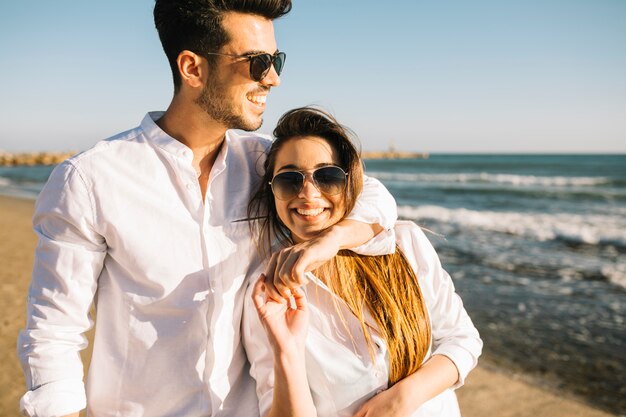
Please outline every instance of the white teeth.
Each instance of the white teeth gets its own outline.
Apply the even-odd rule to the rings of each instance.
[[[265,104],[266,102],[267,97],[266,95],[254,96],[249,95],[248,97],[247,95],[248,100],[254,102],[252,103],[261,104]]]
[[[310,209],[301,209],[299,208],[295,210],[301,215],[308,216],[316,216],[320,214],[324,211],[324,208]]]

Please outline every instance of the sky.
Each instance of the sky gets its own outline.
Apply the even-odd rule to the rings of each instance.
[[[357,133],[363,150],[386,150],[391,146],[398,150],[437,153],[626,153],[626,0],[428,0],[294,0],[293,12],[275,22],[278,48],[288,54],[280,85],[270,93],[261,133],[270,133],[281,114],[292,108],[311,104],[323,107]],[[147,111],[166,110],[173,93],[171,75],[152,20],[153,0],[68,1],[0,1],[0,149],[13,152],[87,149],[102,139],[137,126]]]

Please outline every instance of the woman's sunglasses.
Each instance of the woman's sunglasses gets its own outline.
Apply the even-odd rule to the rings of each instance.
[[[204,53],[207,55],[227,56],[233,58],[246,59],[250,61],[249,71],[251,79],[256,82],[259,82],[265,78],[269,72],[272,65],[273,65],[277,74],[280,75],[284,66],[286,58],[286,53],[278,51],[272,55],[268,53],[250,54],[239,55],[210,52]]]
[[[285,171],[275,175],[269,183],[274,194],[279,200],[288,200],[297,197],[303,189],[306,178],[308,177],[319,191],[328,195],[336,195],[342,193],[346,188],[348,174],[341,168],[337,166],[325,166],[308,172],[300,171]]]

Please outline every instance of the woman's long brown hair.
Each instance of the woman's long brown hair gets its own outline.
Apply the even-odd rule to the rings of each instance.
[[[340,251],[338,255],[314,272],[336,295],[342,299],[359,320],[372,355],[374,350],[371,334],[365,319],[367,310],[376,322],[380,334],[388,347],[390,366],[389,382],[393,384],[416,371],[421,365],[429,349],[431,333],[427,311],[415,272],[400,249],[393,254],[380,256],[363,256],[347,250]],[[281,117],[274,132],[275,140],[264,164],[265,171],[264,176],[248,207],[248,217],[257,221],[251,221],[251,228],[262,254],[268,255],[273,238],[277,238],[282,244],[293,244],[289,231],[279,219],[269,183],[273,175],[276,155],[285,142],[307,136],[323,137],[333,148],[341,161],[341,166],[350,176],[344,197],[347,214],[351,211],[362,188],[362,166],[358,151],[350,140],[351,132],[340,124],[329,114],[319,109],[306,107],[290,110]]]

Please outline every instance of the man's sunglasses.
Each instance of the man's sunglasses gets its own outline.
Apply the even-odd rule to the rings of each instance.
[[[269,72],[272,65],[273,65],[277,74],[280,75],[284,66],[286,58],[286,53],[278,51],[272,55],[268,53],[250,54],[239,55],[218,53],[214,52],[206,52],[205,54],[210,55],[227,56],[233,58],[246,59],[250,61],[249,71],[251,79],[256,82],[259,82],[265,78]]]
[[[320,192],[329,195],[336,195],[342,193],[346,188],[348,174],[341,168],[337,166],[326,166],[313,170],[312,172],[294,171],[288,171],[282,172],[274,176],[270,184],[272,191],[277,198],[281,200],[288,200],[297,197],[303,189],[306,178],[309,178]]]

